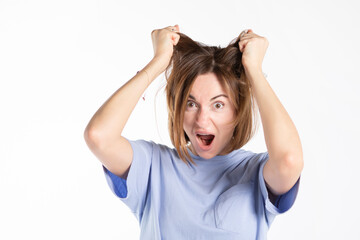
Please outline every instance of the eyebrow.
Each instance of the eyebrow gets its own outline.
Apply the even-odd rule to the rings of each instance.
[[[216,99],[216,98],[223,97],[228,98],[228,96],[224,94],[220,94],[210,99],[210,101],[212,101]],[[190,94],[189,97],[190,98],[196,101],[196,98]]]

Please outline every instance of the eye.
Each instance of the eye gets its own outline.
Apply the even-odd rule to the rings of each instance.
[[[217,102],[213,105],[215,109],[222,109],[224,106],[224,104],[220,102]]]
[[[197,107],[197,104],[194,102],[189,100],[186,105],[187,110],[188,109],[192,109]]]

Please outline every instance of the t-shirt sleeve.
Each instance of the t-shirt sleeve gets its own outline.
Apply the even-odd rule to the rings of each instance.
[[[108,184],[113,193],[123,201],[131,210],[138,218],[142,214],[146,198],[150,173],[151,169],[153,145],[153,143],[142,140],[138,140],[136,141],[129,141],[131,145],[133,152],[133,157],[129,172],[126,180],[114,174],[107,169],[103,166],[104,173]]]
[[[291,208],[295,201],[299,188],[300,180],[300,176],[299,178],[292,188],[287,192],[279,196],[277,196],[277,198],[274,204],[270,201],[267,188],[266,185],[263,174],[263,169],[268,159],[268,153],[264,153],[263,155],[263,159],[260,164],[258,177],[259,175],[259,180],[260,190],[263,198],[265,202],[265,206],[266,210],[275,215],[283,213],[287,211]]]

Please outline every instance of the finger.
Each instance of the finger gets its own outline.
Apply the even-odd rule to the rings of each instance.
[[[246,40],[250,39],[254,37],[255,36],[247,34],[243,36],[240,38],[240,41]]]
[[[239,50],[243,53],[244,50],[249,41],[250,40],[246,39],[239,42]]]
[[[180,26],[176,25],[169,31],[171,31],[170,36],[171,34],[171,38],[173,45],[176,45],[178,42],[180,38],[180,35],[178,34],[179,32],[179,27]]]
[[[177,32],[181,31],[180,30],[179,25],[177,24],[175,25],[176,31]]]
[[[152,36],[154,32],[158,31],[158,29],[154,29],[155,30],[152,30],[151,34]]]
[[[242,31],[239,36],[241,37],[248,33],[249,29],[246,29]]]
[[[246,35],[246,36],[250,36],[261,37],[255,33],[254,32],[252,29],[249,29],[247,34]]]
[[[166,29],[172,32],[178,32],[179,31],[179,27],[177,24],[173,26],[170,26],[166,27]]]
[[[180,35],[176,33],[174,34],[173,34],[172,38],[172,42],[174,46],[178,44],[176,43],[178,43],[180,39]]]
[[[254,38],[261,37],[256,34],[252,32],[252,30],[250,31],[248,33],[242,34],[244,36],[240,36],[239,42],[243,41],[244,40],[248,40]]]
[[[239,42],[238,41],[239,46],[243,46],[245,43],[245,46],[247,42],[252,41],[250,40],[254,37],[250,36],[245,36],[241,38]]]
[[[256,35],[253,31],[252,29],[246,29],[242,31],[239,36],[240,39],[243,39],[247,37]]]

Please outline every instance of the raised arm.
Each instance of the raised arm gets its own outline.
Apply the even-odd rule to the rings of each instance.
[[[173,46],[176,45],[180,37],[177,33],[180,27],[176,25],[152,31],[151,35],[154,49],[154,57],[143,69],[125,84],[116,91],[97,111],[91,119],[84,132],[84,137],[88,146],[106,168],[116,175],[126,179],[132,161],[133,153],[130,143],[122,136],[123,129],[130,115],[144,91],[150,85],[152,81],[164,71],[168,65],[173,52]]]
[[[273,194],[280,195],[286,193],[295,184],[299,177],[303,168],[303,157],[302,148],[299,136],[295,126],[287,112],[263,75],[262,70],[262,63],[266,50],[268,46],[268,42],[266,38],[257,35],[250,29],[249,33],[242,36],[239,45],[240,50],[243,54],[242,58],[242,62],[244,66],[246,75],[249,79],[252,85],[252,89],[258,106],[262,122],[269,158],[264,167],[263,173],[265,181]]]

